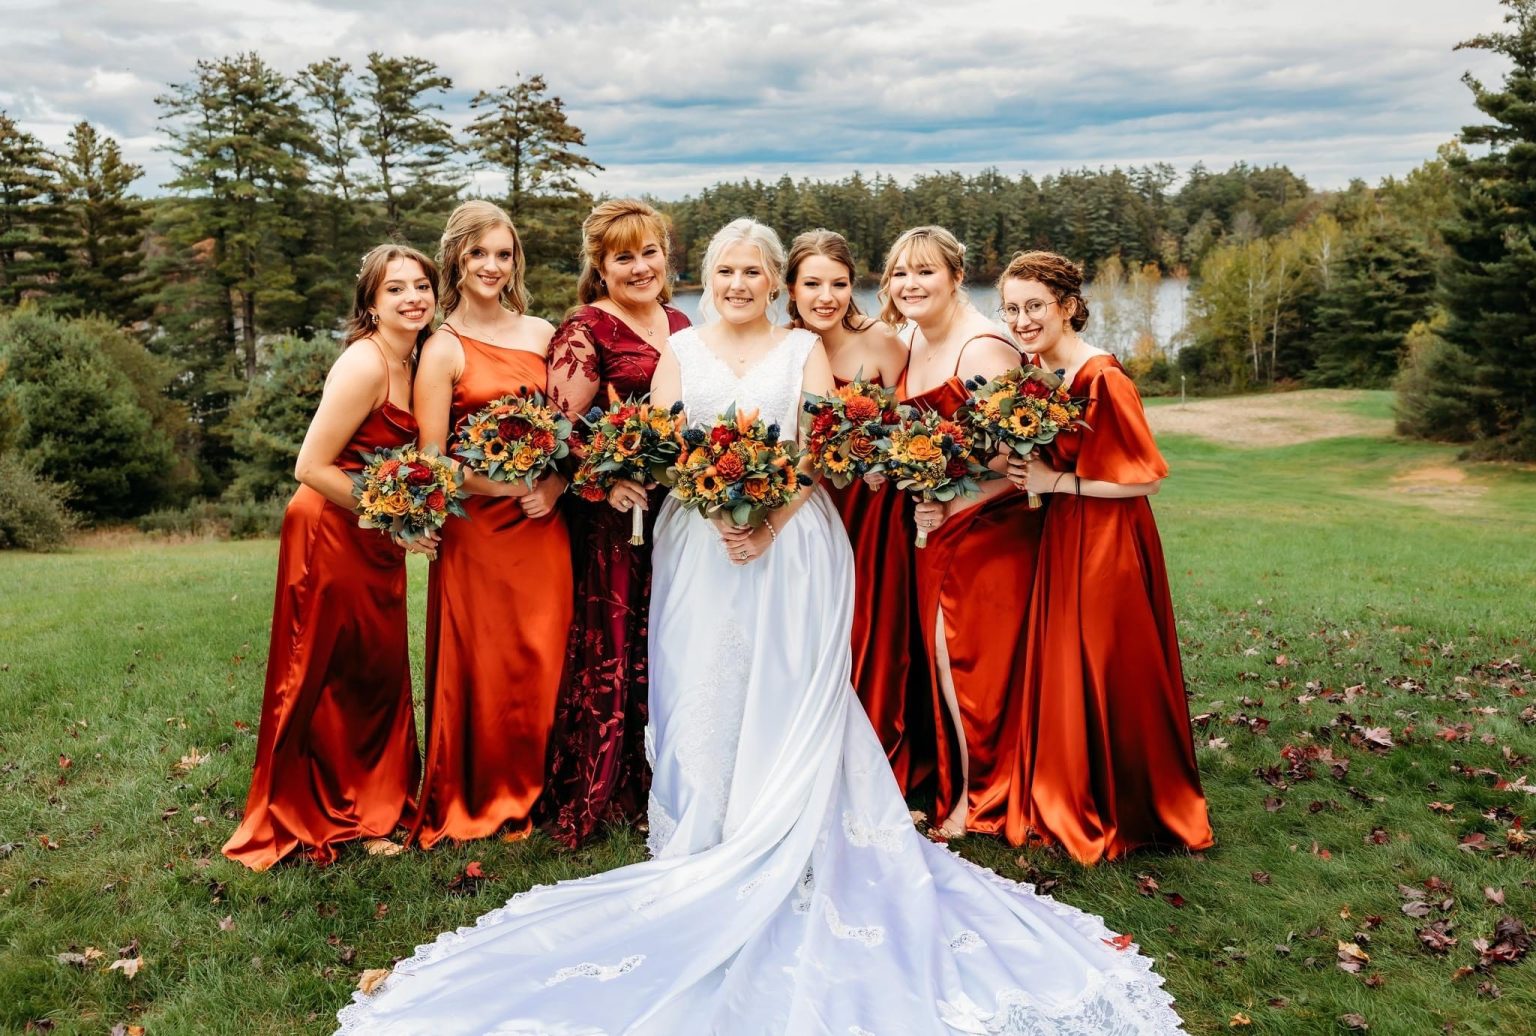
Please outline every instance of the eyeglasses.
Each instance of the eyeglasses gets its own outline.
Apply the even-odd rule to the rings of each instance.
[[[1042,317],[1049,306],[1055,304],[1059,304],[1059,300],[1052,300],[1048,301],[1036,299],[1028,301],[1022,308],[1022,313],[1031,320],[1037,320]],[[1021,312],[1021,307],[1011,304],[1007,304],[1000,307],[998,311],[1005,321],[1011,324],[1017,320]]]

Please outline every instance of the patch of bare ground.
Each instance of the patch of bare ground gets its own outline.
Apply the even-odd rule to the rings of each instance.
[[[1155,433],[1192,435],[1231,445],[1258,447],[1289,446],[1322,439],[1345,437],[1385,437],[1392,434],[1392,421],[1352,414],[1342,407],[1360,396],[1351,390],[1319,390],[1198,400],[1148,408],[1147,414]]]
[[[1406,471],[1394,477],[1391,484],[1391,493],[1412,498],[1416,502],[1440,511],[1458,513],[1473,509],[1487,490],[1486,486],[1471,481],[1462,469],[1444,465],[1430,465]]]
[[[113,525],[96,527],[79,531],[70,537],[69,544],[71,548],[86,550],[153,549],[168,546],[216,542],[221,538],[212,532],[192,533],[146,533],[131,525]]]

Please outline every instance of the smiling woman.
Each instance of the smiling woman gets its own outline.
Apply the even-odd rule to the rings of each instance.
[[[416,424],[410,412],[410,367],[434,313],[437,268],[414,249],[383,244],[364,256],[344,351],[330,371],[319,406],[300,450],[295,472],[302,484],[285,510],[256,762],[242,823],[223,849],[225,855],[259,871],[302,849],[318,862],[334,860],[338,843],[364,836],[386,837],[412,816],[419,765],[412,705],[406,624],[404,552],[377,531],[358,527],[349,472],[360,470],[359,453],[401,446],[416,436]]]
[[[441,840],[485,837],[507,824],[518,835],[530,829],[532,809],[542,790],[545,755],[572,608],[568,529],[552,504],[564,486],[560,475],[546,475],[530,488],[521,481],[499,482],[471,472],[466,479],[468,520],[448,526],[429,581],[426,655],[427,747],[420,815],[412,835],[425,848]],[[443,325],[425,344],[413,394],[423,442],[444,450],[450,432],[467,416],[503,396],[546,389],[545,358],[553,329],[548,322],[526,314],[523,253],[517,232],[506,212],[485,201],[470,201],[450,214],[441,242],[446,316]]]

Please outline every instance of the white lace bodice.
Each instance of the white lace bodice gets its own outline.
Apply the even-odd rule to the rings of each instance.
[[[804,365],[819,337],[807,329],[791,329],[773,350],[739,376],[700,339],[697,329],[690,327],[671,335],[669,342],[681,372],[682,398],[691,426],[708,426],[734,402],[738,409],[757,409],[764,421],[779,424],[783,438],[798,438]]]

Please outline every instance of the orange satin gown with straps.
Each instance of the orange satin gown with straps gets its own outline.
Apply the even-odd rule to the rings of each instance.
[[[903,792],[909,792],[933,770],[934,719],[928,687],[923,642],[917,624],[911,496],[889,485],[874,490],[858,479],[842,490],[824,479],[823,486],[844,523],[853,550],[855,579],[852,637],[852,684],[880,739]],[[839,388],[849,383],[833,376]]]
[[[408,650],[405,553],[381,532],[359,527],[357,515],[332,503],[314,489],[300,485],[285,511],[280,537],[275,598],[255,764],[243,821],[222,852],[258,872],[303,848],[316,863],[334,860],[338,843],[365,837],[386,837],[413,818],[420,766],[413,713]],[[361,423],[335,463],[347,472],[363,468],[359,451],[398,447],[417,438],[416,423],[409,412],[387,401]]]
[[[1049,497],[1028,637],[1027,709],[1006,836],[1017,845],[1030,835],[1061,844],[1084,864],[1119,856],[1140,846],[1204,849],[1212,844],[1212,832],[1197,770],[1169,585],[1159,537],[1148,498],[1106,499],[1059,493]],[[1059,436],[1045,451],[1056,468],[1084,478],[1127,484],[1152,482],[1167,475],[1167,467],[1156,446],[1133,382],[1114,357],[1093,356],[1073,378],[1072,396],[1088,400],[1083,417],[1090,429]]]
[[[915,551],[917,618],[927,654],[932,703],[938,729],[952,732],[952,724],[938,678],[938,656],[935,642],[936,620],[942,608],[948,657],[968,759],[964,773],[953,736],[937,738],[937,797],[934,822],[937,827],[950,813],[964,781],[968,781],[968,831],[996,835],[1005,829],[1020,737],[1021,693],[1024,681],[1025,638],[1044,511],[1029,508],[1025,494],[1011,490],[957,513],[929,534],[926,547]],[[908,398],[904,380],[899,394],[907,403],[951,417],[970,394],[958,377],[954,376],[918,396]],[[909,524],[908,539],[916,532]]]
[[[411,835],[425,848],[445,838],[465,840],[488,836],[507,826],[513,834],[529,831],[531,811],[543,788],[546,755],[573,608],[570,544],[564,519],[557,510],[543,518],[529,519],[515,498],[472,495],[464,502],[468,520],[452,520],[444,527],[441,544],[429,577],[425,667],[427,712],[426,765],[418,820]],[[523,390],[546,390],[546,358],[530,350],[500,347],[459,334],[465,363],[451,395],[450,428],[497,398]]]

